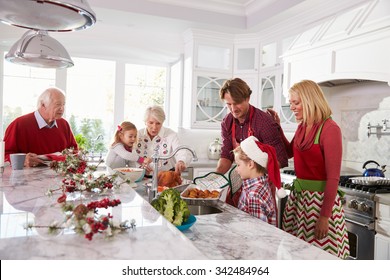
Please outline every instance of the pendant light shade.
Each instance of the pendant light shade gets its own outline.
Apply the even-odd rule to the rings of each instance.
[[[47,31],[37,30],[29,30],[11,47],[10,51],[6,54],[5,59],[13,63],[35,67],[48,68],[65,68],[73,66],[74,64],[65,48],[56,40],[48,35]]]
[[[0,22],[14,26],[37,30],[58,31],[73,31],[85,29],[96,23],[96,17],[86,0],[0,0]]]

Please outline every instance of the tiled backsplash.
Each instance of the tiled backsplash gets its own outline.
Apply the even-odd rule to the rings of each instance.
[[[375,134],[368,137],[367,133],[368,131],[367,126],[369,122],[372,125],[382,124],[382,120],[386,119],[390,121],[390,88],[387,83],[377,82],[369,82],[329,88],[323,88],[326,93],[332,108],[334,120],[340,125],[343,135],[343,165],[358,170],[365,171],[362,167],[365,162],[372,159],[382,165],[387,165],[386,177],[390,177],[390,127],[387,131],[388,135],[383,135],[379,137]],[[371,165],[367,167],[376,167]]]

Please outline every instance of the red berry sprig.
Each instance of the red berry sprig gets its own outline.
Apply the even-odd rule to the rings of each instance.
[[[110,200],[107,198],[103,198],[102,200],[98,201],[93,201],[87,204],[87,208],[91,210],[94,209],[99,208],[103,208],[107,209],[109,207],[114,207],[122,203],[121,202],[119,199],[116,199]]]

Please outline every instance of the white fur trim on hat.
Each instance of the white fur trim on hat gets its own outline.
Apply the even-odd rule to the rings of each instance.
[[[279,199],[286,197],[287,195],[286,190],[285,192],[284,188],[280,187],[279,190],[278,188],[276,194]]]
[[[244,140],[240,143],[241,148],[245,153],[251,159],[263,167],[267,169],[268,158],[268,154],[264,152],[259,148],[257,144],[258,140],[255,136],[250,136]]]

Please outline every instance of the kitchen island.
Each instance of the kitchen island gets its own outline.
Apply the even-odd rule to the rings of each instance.
[[[222,213],[197,216],[197,222],[188,230],[182,233],[174,226],[168,222],[144,199],[142,193],[146,191],[140,182],[135,188],[124,184],[118,189],[107,193],[112,198],[119,198],[122,203],[111,210],[115,220],[121,221],[134,219],[137,227],[116,235],[112,238],[106,239],[101,235],[96,234],[91,241],[67,228],[56,235],[49,234],[47,228],[34,228],[28,231],[24,227],[28,222],[37,225],[50,225],[54,220],[61,221],[64,217],[57,200],[61,193],[55,193],[50,197],[45,194],[48,189],[54,189],[59,186],[62,178],[47,167],[29,168],[18,171],[14,171],[7,167],[1,177],[0,187],[1,197],[0,203],[1,209],[0,256],[1,260],[14,259],[86,259],[90,260],[101,259],[210,259],[268,259],[272,260],[287,259],[308,259],[313,260],[337,258],[315,247],[222,202],[218,202],[218,207],[223,210]]]

